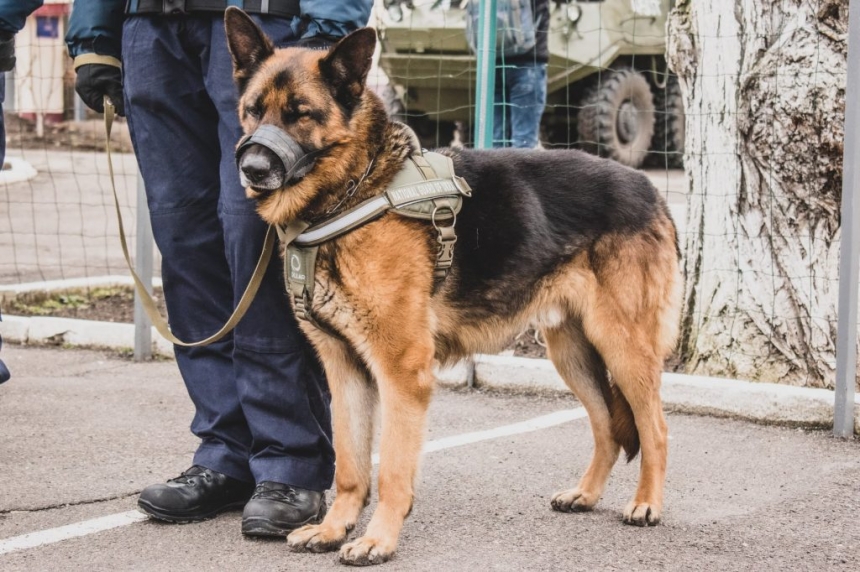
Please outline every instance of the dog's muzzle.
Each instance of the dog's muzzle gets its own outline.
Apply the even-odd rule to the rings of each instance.
[[[315,160],[325,149],[308,152],[297,142],[285,132],[276,126],[267,124],[261,126],[254,132],[243,137],[238,144],[235,155],[242,185],[257,190],[269,191],[278,189],[305,176],[312,168]]]

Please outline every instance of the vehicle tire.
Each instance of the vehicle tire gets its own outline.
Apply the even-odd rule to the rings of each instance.
[[[666,85],[662,88],[654,86],[655,122],[654,134],[651,147],[653,158],[648,161],[655,166],[674,168],[679,168],[683,166],[683,160],[685,141],[685,119],[683,101],[677,77],[673,74],[667,78]]]
[[[650,86],[642,74],[630,69],[609,70],[602,74],[601,81],[585,94],[577,122],[579,141],[586,150],[615,160],[630,167],[639,167],[647,156],[654,130],[654,104]]]

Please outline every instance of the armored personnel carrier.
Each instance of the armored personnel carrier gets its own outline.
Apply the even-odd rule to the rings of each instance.
[[[666,19],[674,0],[551,0],[550,17],[547,104],[542,120],[542,144],[546,147],[580,147],[637,168],[650,156],[655,164],[677,166],[683,153],[684,129],[683,110],[676,78],[667,70],[664,56]],[[479,0],[387,0],[378,24],[381,48],[379,64],[393,87],[387,99],[392,112],[413,127],[427,146],[448,145],[455,132],[466,143],[471,137],[475,101],[476,59],[466,40],[466,2]]]

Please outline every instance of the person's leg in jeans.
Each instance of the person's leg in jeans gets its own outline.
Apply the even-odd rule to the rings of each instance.
[[[230,56],[222,42],[214,46],[215,17],[164,18],[140,16],[127,19],[123,40],[126,104],[130,129],[147,190],[155,238],[163,257],[162,275],[171,328],[180,338],[195,340],[208,336],[224,324],[246,285],[261,249],[265,227],[242,196],[233,162],[226,162],[239,135],[235,127],[236,99],[229,65],[212,64]],[[248,314],[233,335],[204,348],[176,348],[177,362],[196,411],[191,430],[202,440],[193,463],[250,485],[267,479],[317,491],[330,487],[333,463],[325,383],[292,317],[275,259]],[[251,459],[260,459],[258,470],[252,470]],[[225,113],[231,99],[231,118]]]
[[[546,64],[537,63],[509,69],[507,74],[509,83],[508,93],[510,108],[510,121],[511,145],[516,148],[536,148],[539,143],[540,120],[545,107],[547,91],[547,71]]]

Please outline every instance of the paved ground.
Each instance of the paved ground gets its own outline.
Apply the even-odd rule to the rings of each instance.
[[[669,417],[671,442],[664,525],[644,530],[621,525],[621,510],[636,483],[636,464],[618,466],[598,510],[587,514],[558,514],[548,509],[551,492],[568,487],[588,461],[591,444],[587,420],[582,418],[528,432],[522,432],[426,453],[414,511],[407,523],[398,554],[385,570],[859,570],[860,562],[860,443],[839,441],[824,433],[752,425],[735,421],[674,415]],[[15,377],[0,388],[0,571],[84,570],[342,570],[333,554],[304,555],[287,552],[284,541],[254,541],[242,539],[236,512],[196,525],[175,526],[143,521],[32,548],[8,551],[22,536],[67,525],[80,534],[83,522],[110,515],[126,515],[134,509],[136,490],[185,469],[196,442],[186,431],[192,409],[172,361],[136,364],[98,351],[4,347],[3,354]],[[578,407],[572,398],[501,395],[440,390],[432,406],[428,441],[503,427]]]
[[[128,273],[120,249],[105,153],[89,151],[71,151],[36,149],[12,149],[9,154],[24,159],[37,169],[38,175],[29,181],[9,184],[0,183],[0,285],[66,278],[88,277]],[[136,164],[133,155],[116,153],[114,157],[118,188],[131,252],[134,253],[135,213],[137,178]],[[648,170],[649,177],[672,205],[685,205],[686,184],[683,170]]]

